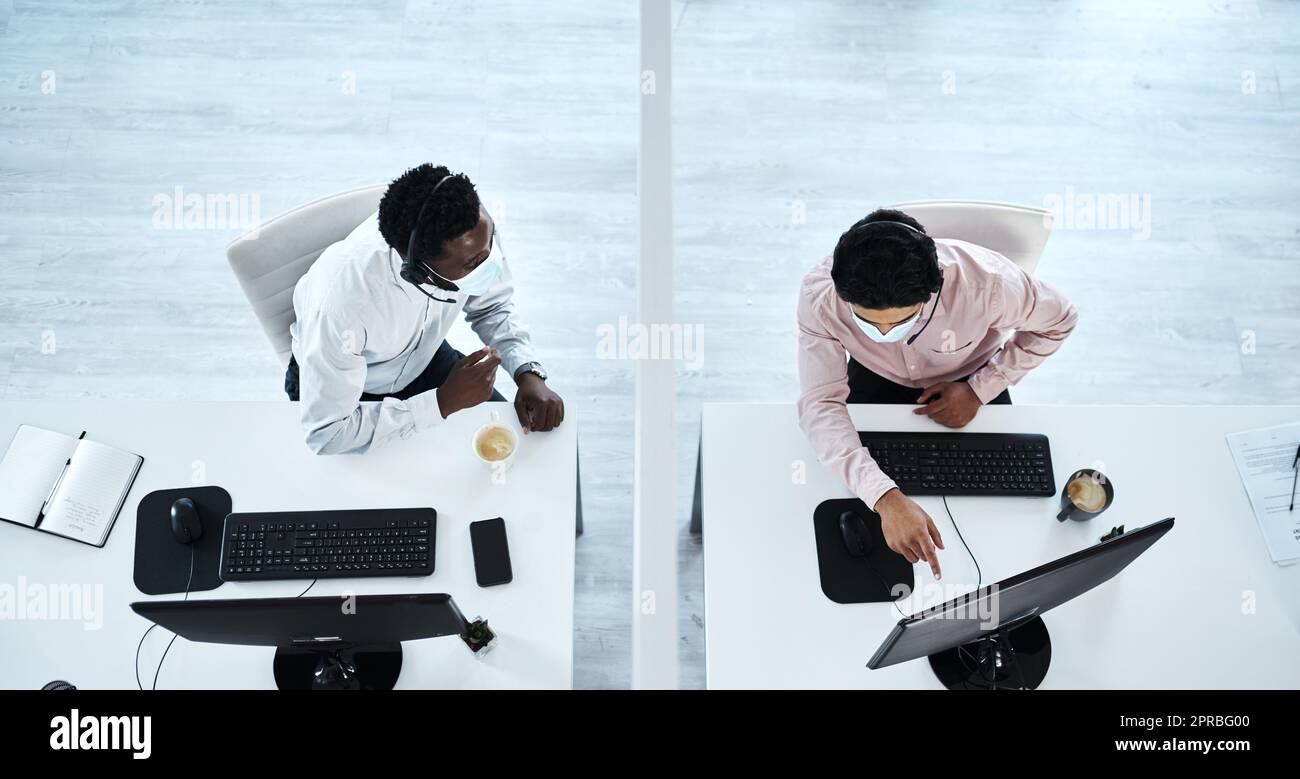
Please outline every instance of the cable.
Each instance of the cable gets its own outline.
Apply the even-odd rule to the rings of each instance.
[[[868,563],[867,568],[872,571],[881,582],[887,592],[892,596],[894,592],[888,583],[875,567]],[[907,619],[907,615],[900,609],[896,598],[891,598],[891,602],[902,619]]]
[[[152,624],[143,634],[137,646],[135,661],[135,671],[138,689],[143,690],[139,674],[139,656],[144,640],[158,624]],[[174,633],[159,661],[151,689],[155,690],[162,666],[168,654],[178,635]],[[184,600],[188,600],[193,573],[194,559],[194,548],[191,546],[191,560],[189,576],[187,582]],[[317,583],[319,579],[315,579],[297,597],[301,598]]]
[[[962,543],[972,560],[977,570],[977,583],[976,594],[982,586],[982,573],[978,561],[965,540],[952,514],[948,505],[946,495],[943,495],[942,498],[945,510]]]
[[[172,645],[179,636],[174,633],[167,646],[157,667],[151,690],[156,690],[157,683],[161,669],[168,653]]]
[[[138,689],[142,691],[143,688],[139,673],[139,657],[142,645],[145,639],[153,629],[157,627],[157,623],[150,625],[142,635],[137,647],[135,658],[135,673]]]
[[[154,623],[146,630],[138,643],[135,658],[135,671],[138,689],[143,690],[139,674],[139,657],[142,645],[147,635],[158,625]],[[190,544],[191,553],[189,573],[183,600],[187,601],[192,583],[196,550],[193,544]],[[156,689],[157,680],[163,663],[169,651],[177,636],[175,633],[159,661],[151,689]]]
[[[947,514],[962,543],[975,566],[977,571],[977,586],[975,592],[977,598],[982,585],[982,571],[976,557],[965,540],[948,505],[946,494],[942,498]],[[1018,662],[1014,657],[1013,650],[1011,661],[1020,683],[1020,689],[1026,689],[1025,681]],[[958,652],[964,666],[970,673],[975,671],[967,663],[968,652],[964,646],[958,646]],[[997,685],[994,677],[987,680],[991,689],[996,689]],[[973,662],[978,663],[977,658],[969,658]],[[990,673],[995,675],[996,669]]]

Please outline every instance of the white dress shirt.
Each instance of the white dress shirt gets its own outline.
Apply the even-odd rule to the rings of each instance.
[[[488,293],[476,297],[426,286],[430,293],[453,303],[435,302],[398,276],[402,259],[390,249],[380,232],[376,212],[345,239],[328,247],[296,285],[292,299],[297,320],[291,326],[292,351],[299,368],[301,415],[308,447],[317,453],[363,452],[394,437],[405,437],[443,421],[434,390],[421,393],[406,400],[387,398],[380,402],[360,401],[362,393],[392,393],[405,387],[423,372],[461,312],[481,340],[501,352],[502,365],[512,377],[520,366],[535,360],[529,334],[514,315],[512,278],[507,264]],[[492,251],[502,251],[499,236],[495,236]]]

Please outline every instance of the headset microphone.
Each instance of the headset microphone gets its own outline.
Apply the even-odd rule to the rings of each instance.
[[[932,320],[942,291],[943,283],[943,277],[941,273],[938,289],[935,296],[935,303],[931,310],[930,318],[928,318],[922,328],[914,334],[906,341],[906,345],[911,346],[914,341],[922,334]]]

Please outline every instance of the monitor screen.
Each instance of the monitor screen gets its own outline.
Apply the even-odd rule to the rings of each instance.
[[[462,634],[468,626],[465,619],[448,594],[395,594],[391,595],[328,596],[243,599],[135,602],[130,606],[138,614],[192,641],[212,643],[285,647],[315,643],[347,643],[352,644],[405,641]]]
[[[1116,575],[1173,527],[1174,518],[1166,519],[1099,543],[1046,564],[938,605],[899,621],[868,663],[869,668],[876,669],[941,652],[970,642],[989,632],[1037,616],[1088,591]]]

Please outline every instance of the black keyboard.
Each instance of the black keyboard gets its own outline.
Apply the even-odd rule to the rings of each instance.
[[[299,512],[233,513],[225,517],[220,568],[222,581],[241,581],[389,576],[424,576],[433,573],[437,514],[433,508],[383,509]]]
[[[1036,434],[971,433],[858,432],[861,441],[881,468],[905,494],[918,495],[1051,496],[1055,494],[1055,484],[1047,436]]]

